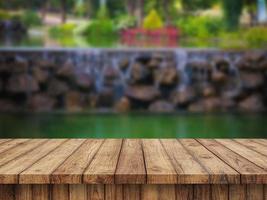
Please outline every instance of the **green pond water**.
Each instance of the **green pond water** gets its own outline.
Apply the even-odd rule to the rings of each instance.
[[[121,138],[188,138],[192,137],[213,138],[231,138],[235,137],[246,138],[267,138],[267,117],[263,114],[174,114],[155,115],[149,114],[131,114],[127,115],[115,114],[0,114],[0,138],[17,138],[21,137],[44,138]]]

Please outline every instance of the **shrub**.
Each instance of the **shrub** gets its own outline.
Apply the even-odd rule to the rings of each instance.
[[[146,16],[144,20],[143,27],[145,29],[151,30],[161,28],[163,27],[163,22],[160,16],[159,15],[156,10],[151,10],[147,16]]]
[[[100,20],[95,20],[88,25],[85,29],[83,33],[86,37],[92,37],[105,36],[109,37],[116,34],[116,29],[114,24],[112,20],[108,19],[104,19]]]
[[[137,21],[136,17],[128,15],[124,15],[120,16],[117,20],[116,18],[116,28],[119,30],[121,30],[133,27],[135,26]]]
[[[50,27],[49,33],[52,37],[56,37],[57,39],[57,37],[68,36],[72,36],[74,33],[75,27],[76,29],[76,24],[72,23],[65,23],[65,24],[57,26],[55,26],[51,28]]]
[[[267,28],[265,27],[254,27],[247,30],[244,35],[244,38],[247,42],[250,47],[255,48],[260,48],[267,47]]]
[[[28,27],[40,26],[42,24],[42,20],[41,19],[36,12],[30,11],[26,11],[21,15],[20,19],[23,24]]]
[[[108,19],[109,18],[108,11],[106,6],[101,6],[97,13],[97,19],[102,20]]]
[[[11,18],[11,16],[8,12],[4,11],[0,11],[0,20],[7,20]]]

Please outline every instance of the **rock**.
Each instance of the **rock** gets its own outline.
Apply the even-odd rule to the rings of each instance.
[[[152,112],[162,112],[160,113],[167,112],[171,112],[175,111],[175,106],[171,103],[166,101],[160,100],[157,101],[153,103],[149,106],[149,111]]]
[[[195,102],[189,105],[188,110],[190,112],[204,112],[205,110],[204,106],[204,102],[200,100],[200,101]]]
[[[35,68],[32,70],[33,76],[38,82],[42,84],[43,83],[47,82],[50,74],[49,73],[48,71],[40,68]]]
[[[210,79],[210,75],[212,70],[212,66],[209,62],[205,61],[191,61],[193,62],[189,62],[186,66],[186,71],[189,71],[191,75],[191,78],[193,82],[204,81],[202,80],[206,81]]]
[[[97,97],[97,102],[96,100],[97,107],[106,108],[112,108],[114,104],[114,98],[115,100],[114,93],[114,92],[112,88],[106,87],[107,88],[103,88],[99,93]]]
[[[131,71],[131,82],[136,83],[150,82],[151,81],[151,77],[152,75],[150,71],[141,64],[140,63],[137,63],[133,64]]]
[[[205,85],[203,89],[202,90],[202,95],[205,97],[212,97],[216,95],[216,91],[214,87],[213,86],[209,84],[210,85]]]
[[[49,95],[54,96],[58,96],[63,95],[69,91],[69,88],[66,82],[55,79],[52,79],[52,80],[48,82],[48,84],[47,91]]]
[[[239,101],[239,105],[238,105],[240,110],[243,111],[247,111],[258,112],[263,111],[265,110],[262,97],[260,95],[256,94],[252,95],[246,98],[240,102]]]
[[[165,67],[160,69],[156,72],[156,76],[155,78],[157,82],[159,85],[164,86],[171,86],[176,85],[179,79],[178,73],[176,69],[177,68],[171,67]]]
[[[262,71],[263,69],[260,63],[264,62],[266,59],[263,53],[261,52],[248,52],[241,58],[237,64],[237,66],[240,70],[251,71]]]
[[[264,71],[266,71],[267,69],[267,57],[266,59],[259,63],[259,68],[263,70]]]
[[[195,91],[192,87],[189,87],[185,88],[185,89],[181,91],[177,91],[173,92],[173,94],[171,96],[172,102],[176,105],[181,106],[185,106],[189,104],[195,100],[197,96]]]
[[[75,74],[75,68],[72,63],[68,62],[66,63],[61,67],[57,70],[56,75],[59,77],[64,78],[68,80],[72,80],[74,78]]]
[[[145,102],[150,102],[156,99],[156,98],[160,96],[160,93],[157,88],[156,88],[152,86],[130,86],[126,89],[125,94],[126,96],[133,99]]]
[[[4,85],[2,80],[0,78],[0,94],[4,89]]]
[[[130,62],[128,58],[122,58],[119,62],[119,67],[123,72],[124,70],[125,72],[126,68],[127,70],[130,64]]]
[[[220,111],[222,108],[221,99],[216,97],[213,97],[209,98],[203,99],[190,105],[189,106],[188,110],[191,112],[211,112]]]
[[[34,63],[34,67],[37,67],[45,69],[56,69],[57,67],[54,61],[45,59],[36,59],[36,61]]]
[[[46,94],[37,94],[30,97],[28,104],[30,109],[32,109],[34,111],[43,112],[48,111],[52,111],[55,107],[56,103],[56,99],[55,99],[51,97]]]
[[[263,86],[264,82],[264,77],[262,73],[243,72],[240,73],[240,79],[241,77],[242,84],[245,89],[247,89],[251,90],[256,89],[262,86]]]
[[[102,73],[103,73],[104,80],[104,84],[107,86],[113,85],[115,79],[116,80],[119,76],[119,71],[117,69],[110,67],[108,67],[104,69]]]
[[[161,59],[159,59],[155,57],[153,57],[146,65],[147,68],[151,70],[158,69],[159,68],[161,63]]]
[[[116,103],[115,108],[115,110],[119,112],[126,112],[130,111],[131,107],[131,104],[128,98],[127,97],[123,97]]]
[[[81,74],[77,74],[75,78],[75,83],[78,87],[80,89],[86,91],[90,90],[93,86],[94,85],[94,81],[92,79],[90,75],[83,73],[79,73]]]
[[[0,112],[11,112],[15,111],[17,112],[18,110],[16,104],[10,100],[4,99],[0,99]]]
[[[229,74],[230,70],[230,63],[225,59],[221,57],[216,57],[214,63],[215,61],[215,66],[216,70],[217,70],[226,74]]]
[[[12,73],[27,73],[29,69],[29,65],[28,61],[22,58],[16,58],[15,61],[8,64],[9,70]]]
[[[221,84],[226,82],[227,80],[227,75],[225,73],[218,71],[214,72],[212,74],[212,80],[214,83],[218,83]]]
[[[236,108],[236,104],[237,104],[233,99],[227,98],[222,98],[221,101],[222,110],[225,111],[232,111]]]
[[[7,88],[6,88],[8,92],[17,93],[38,92],[37,91],[39,90],[39,86],[37,80],[28,74],[17,74],[10,77],[7,84]]]
[[[86,104],[86,96],[83,94],[79,92],[75,91],[71,91],[67,93],[66,92],[65,99],[65,107],[67,110],[68,111],[72,112],[81,111]]]

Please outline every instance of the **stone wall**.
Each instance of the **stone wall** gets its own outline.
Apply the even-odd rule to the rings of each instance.
[[[120,112],[137,111],[166,112],[184,111],[195,112],[224,112],[241,111],[258,112],[265,111],[267,104],[267,51],[229,52],[214,50],[186,50],[182,49],[164,50],[105,50],[83,49],[53,50],[45,49],[25,50],[11,49],[7,50],[1,49],[0,54],[0,112],[7,112],[12,111],[17,112],[32,111],[36,112],[59,111],[81,112],[90,111],[116,111]]]

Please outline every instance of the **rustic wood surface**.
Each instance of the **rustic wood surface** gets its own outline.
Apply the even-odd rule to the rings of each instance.
[[[228,192],[238,196],[243,194],[240,186],[235,186],[235,184],[258,184],[262,185],[267,184],[267,140],[262,139],[188,139],[75,139],[4,139],[0,141],[0,184],[114,184],[174,184],[202,184],[206,185],[213,184],[222,184],[233,185],[236,189],[229,188]],[[190,187],[183,187],[188,190],[179,191],[179,188],[174,191],[173,187],[169,187],[164,189],[152,186],[144,189],[152,191],[155,196],[161,195],[159,191],[164,190],[169,191],[170,196],[178,193],[183,196],[190,198],[192,191]],[[205,197],[208,189],[212,195],[212,199],[216,198],[221,192],[225,197],[225,191],[224,187],[206,187],[198,186],[192,193]],[[246,187],[246,198],[256,198],[253,191],[266,192],[266,187]],[[88,193],[95,195],[100,195],[103,186],[95,186],[90,189]],[[123,190],[126,195],[128,191],[136,191],[136,195],[144,190],[132,186]],[[57,195],[64,195],[64,186],[54,187],[53,192],[58,190]],[[107,193],[108,196],[115,196],[117,189],[110,187]],[[76,191],[71,187],[72,196],[76,196]],[[46,189],[37,187],[35,190],[45,191]],[[83,186],[76,188],[83,193]],[[16,191],[20,192],[20,187]],[[29,194],[25,192],[24,196]],[[167,197],[171,199],[174,197]]]

